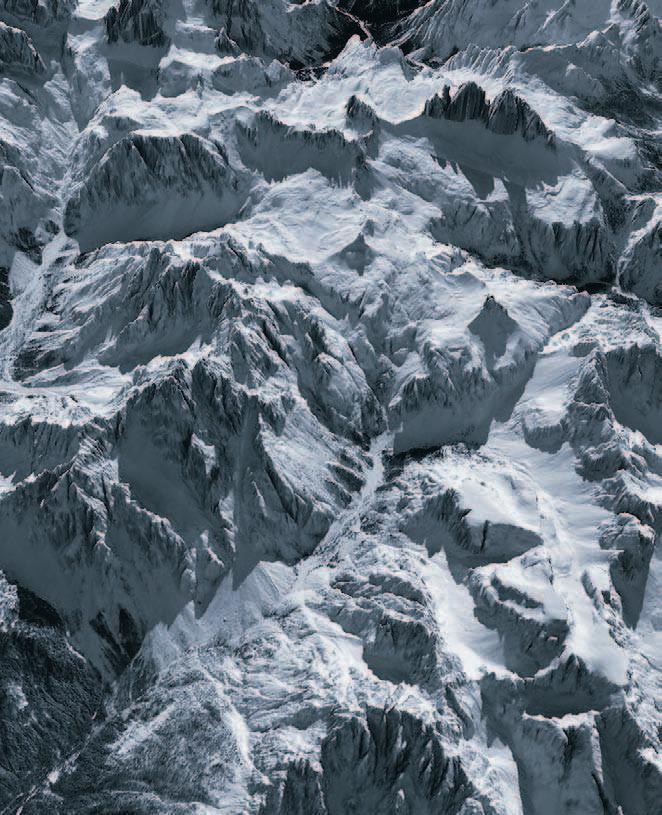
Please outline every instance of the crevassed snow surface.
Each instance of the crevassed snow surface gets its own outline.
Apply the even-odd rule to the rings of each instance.
[[[662,530],[662,5],[652,1],[470,0],[241,0],[0,0],[0,813],[30,815],[349,815],[658,815],[662,799],[662,566],[656,539]]]

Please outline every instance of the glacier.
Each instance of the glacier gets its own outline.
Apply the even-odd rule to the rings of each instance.
[[[38,815],[660,815],[662,809],[662,392],[662,0],[0,0],[0,814]]]

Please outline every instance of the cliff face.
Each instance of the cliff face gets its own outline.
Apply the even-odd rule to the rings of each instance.
[[[659,724],[662,492],[662,265],[660,255],[660,8],[640,2],[400,1],[122,0],[118,3],[0,0],[0,731],[0,811],[25,815],[221,813],[225,815],[406,815],[651,815],[662,797]]]
[[[162,3],[142,0],[121,0],[119,5],[111,7],[105,15],[105,21],[108,44],[113,44],[122,41],[128,43],[135,43],[156,48],[168,46],[169,38],[162,29],[165,13]]]
[[[64,230],[70,236],[75,236],[83,252],[108,242],[182,237],[199,230],[210,230],[222,225],[236,215],[242,205],[240,180],[229,164],[223,147],[190,134],[178,136],[147,136],[132,133],[113,144],[92,169],[66,204],[64,215]]]

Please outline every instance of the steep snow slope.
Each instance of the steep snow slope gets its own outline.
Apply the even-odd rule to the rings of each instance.
[[[662,799],[662,566],[656,539],[662,531],[662,44],[659,1],[463,0],[267,0],[0,0],[0,813],[31,815],[219,813],[226,815],[654,815]]]

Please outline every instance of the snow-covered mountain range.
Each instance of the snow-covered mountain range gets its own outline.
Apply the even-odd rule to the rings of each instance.
[[[662,813],[662,556],[656,546],[662,519],[662,0],[72,0],[0,0],[0,814],[35,815],[656,815]]]

